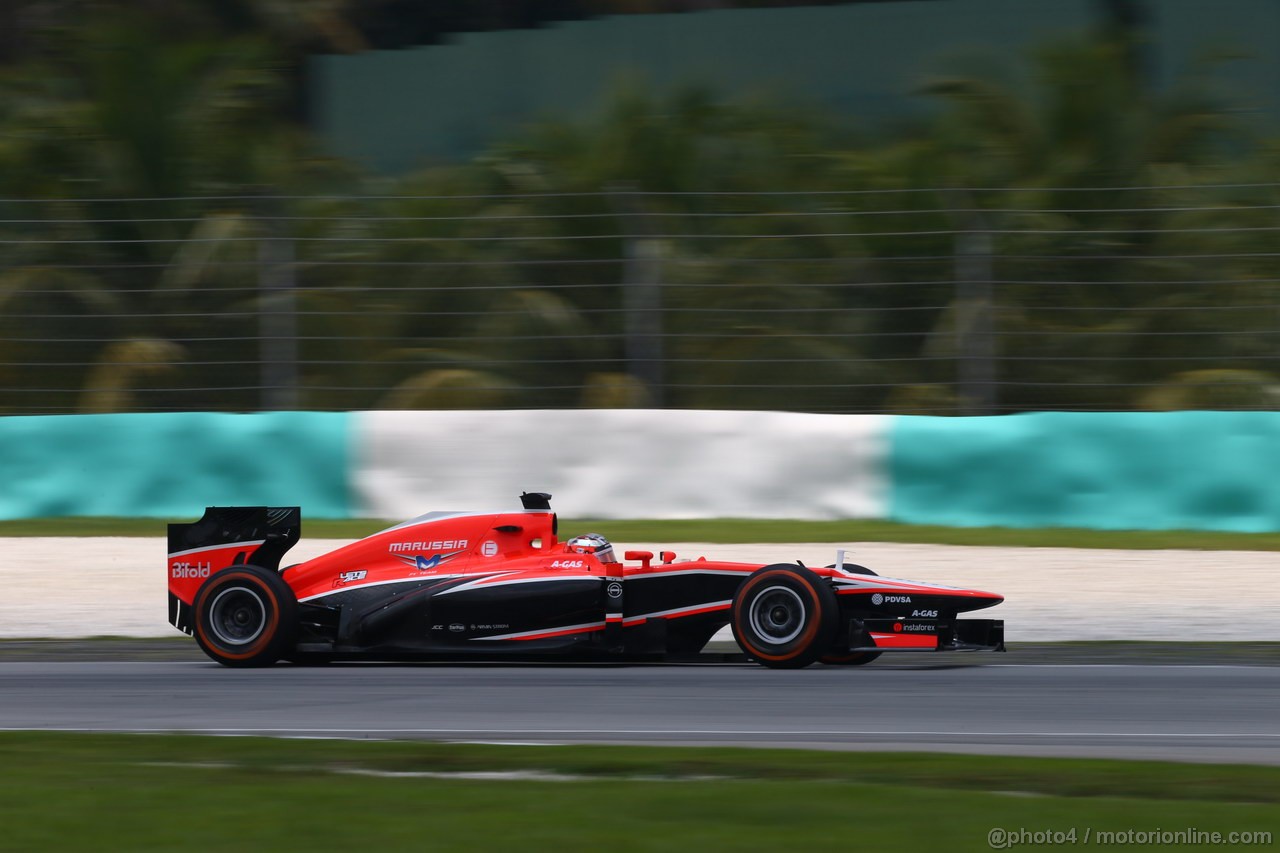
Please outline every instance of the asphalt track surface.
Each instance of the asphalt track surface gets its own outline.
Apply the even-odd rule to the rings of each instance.
[[[773,671],[751,664],[636,665],[344,665],[233,671],[203,660],[117,661],[0,661],[0,729],[261,734],[305,737],[405,738],[471,742],[683,744],[1106,757],[1280,765],[1280,667],[1248,665],[1017,664],[1000,655],[945,661],[878,662],[866,667]]]

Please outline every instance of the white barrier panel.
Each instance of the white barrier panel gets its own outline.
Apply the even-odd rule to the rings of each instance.
[[[532,411],[405,411],[353,413],[351,437],[355,512],[367,517],[400,519],[435,510],[467,510],[518,507],[516,498],[523,490],[552,492],[554,509],[565,517],[602,518],[706,518],[719,517],[808,519],[883,518],[886,514],[889,416],[681,410],[540,410]]]

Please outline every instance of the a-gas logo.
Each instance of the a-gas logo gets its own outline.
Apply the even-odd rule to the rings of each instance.
[[[176,561],[171,564],[171,578],[178,579],[209,578],[211,572],[211,562],[190,562]]]

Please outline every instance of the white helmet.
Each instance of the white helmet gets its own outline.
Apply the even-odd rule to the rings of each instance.
[[[589,533],[572,538],[567,543],[568,549],[574,553],[594,555],[600,562],[608,563],[617,562],[611,543],[602,535],[595,533]]]

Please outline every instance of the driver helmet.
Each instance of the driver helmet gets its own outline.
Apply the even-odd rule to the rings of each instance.
[[[592,555],[602,562],[607,563],[617,562],[611,543],[602,535],[595,533],[589,533],[571,538],[567,544],[568,550],[573,553],[586,554]]]

